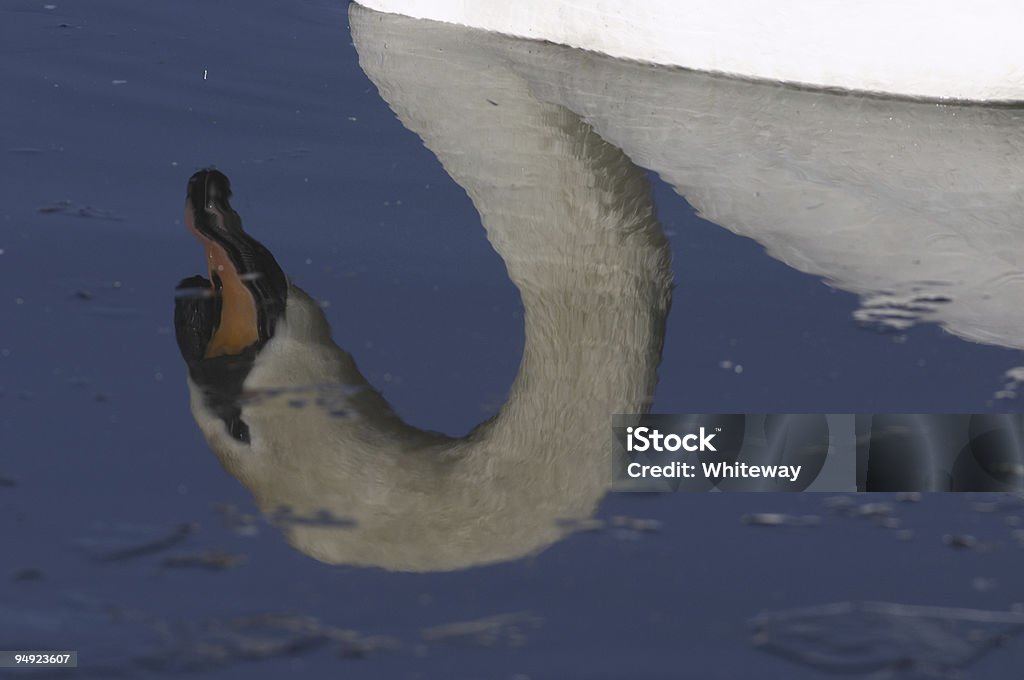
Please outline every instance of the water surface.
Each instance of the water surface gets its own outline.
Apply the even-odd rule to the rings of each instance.
[[[651,410],[663,412],[970,412],[1018,410],[1003,374],[1020,365],[1020,255],[1019,111],[886,102],[729,82],[354,11],[337,2],[188,4],[160,9],[116,1],[52,7],[18,0],[0,12],[12,35],[0,50],[3,185],[0,230],[0,533],[0,647],[74,648],[95,677],[205,669],[214,677],[275,677],[289,671],[362,677],[820,677],[820,668],[758,650],[749,622],[758,614],[845,601],[876,601],[1006,612],[1020,601],[1019,505],[980,506],[972,496],[934,496],[881,509],[850,510],[817,496],[609,495],[596,510],[599,522],[529,557],[453,571],[420,574],[325,564],[292,549],[208,448],[193,419],[173,325],[174,285],[205,264],[181,217],[186,180],[194,171],[214,164],[232,177],[235,208],[295,282],[322,303],[334,340],[409,424],[459,437],[500,410],[517,375],[525,341],[523,298],[465,189],[441,165],[486,143],[529,151],[538,130],[570,125],[566,139],[599,139],[638,166],[671,255],[671,297]],[[895,654],[876,643],[877,672],[941,674],[966,663],[973,678],[1004,678],[1024,659],[1020,639],[977,656],[940,657],[950,639],[921,633]],[[825,615],[820,649],[878,624],[874,614],[844,615]],[[817,525],[768,527],[740,520],[764,512],[819,516]],[[492,108],[507,116],[488,138],[472,122]],[[522,110],[509,112],[486,88],[500,87]],[[806,650],[808,643],[780,626],[777,641]],[[543,248],[513,244],[510,251],[526,263]],[[550,168],[555,148],[540,144],[538,167]],[[543,219],[545,207],[520,204],[517,211]],[[970,637],[952,622],[953,640]]]

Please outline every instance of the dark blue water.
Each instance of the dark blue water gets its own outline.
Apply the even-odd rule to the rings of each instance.
[[[349,35],[346,3],[188,2],[159,7],[116,1],[55,5],[13,0],[1,10],[0,177],[0,648],[77,648],[81,666],[99,677],[205,669],[211,677],[277,677],[287,672],[356,677],[489,678],[811,678],[819,672],[754,648],[748,623],[757,613],[843,601],[870,600],[1003,611],[1024,600],[1021,582],[1020,504],[978,509],[972,496],[934,496],[892,507],[892,528],[830,510],[821,496],[610,495],[597,510],[603,529],[575,534],[532,557],[446,573],[410,574],[323,564],[293,550],[260,516],[247,490],[222,469],[195,426],[173,330],[173,289],[180,278],[203,270],[202,254],[181,223],[185,183],[194,170],[214,164],[232,177],[235,208],[295,282],[323,302],[337,342],[409,424],[460,436],[499,410],[518,371],[524,341],[522,301],[467,195],[416,136],[401,124],[361,69]],[[968,412],[1017,410],[1019,401],[995,398],[1007,370],[1024,363],[1016,347],[970,342],[926,321],[896,332],[867,328],[854,320],[860,297],[769,257],[761,243],[699,218],[671,186],[650,173],[655,206],[672,251],[674,288],[653,406],[655,412]],[[1009,641],[968,666],[973,678],[1008,678],[1024,661],[1024,642]],[[288,614],[261,633],[262,652],[240,652],[238,616]],[[758,511],[820,516],[818,526],[768,528],[743,524],[741,517]],[[166,556],[192,556],[221,550],[242,560],[223,570],[164,566]],[[165,537],[182,524],[194,525],[182,542],[151,553],[104,561],[104,555]],[[251,529],[238,533],[222,520],[224,503],[254,516]],[[929,638],[905,653],[927,663],[942,647]],[[203,640],[232,650],[217,660],[196,651]],[[973,535],[971,548],[956,550],[942,540],[945,535]],[[620,516],[656,520],[632,529]],[[454,632],[432,627],[474,621]]]

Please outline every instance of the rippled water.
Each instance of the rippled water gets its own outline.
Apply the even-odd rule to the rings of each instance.
[[[255,482],[203,439],[192,411],[174,321],[175,285],[206,270],[202,249],[185,229],[182,206],[189,176],[213,164],[231,177],[234,209],[287,275],[313,299],[364,377],[410,426],[459,438],[494,416],[490,431],[514,438],[560,418],[585,453],[601,448],[604,411],[647,403],[658,412],[970,412],[1019,410],[1022,263],[1021,111],[861,99],[719,80],[369,13],[338,3],[187,3],[161,8],[116,1],[51,6],[17,0],[0,9],[0,24],[16,28],[3,43],[0,148],[0,535],[0,648],[77,648],[84,676],[107,677],[208,670],[213,677],[277,677],[289,671],[362,677],[809,677],[836,671],[888,677],[1007,677],[1024,662],[1019,616],[1023,507],[1010,497],[832,498],[772,495],[607,495],[597,482],[530,497],[531,483],[494,486],[505,500],[474,525],[462,516],[445,538],[431,540],[440,518],[473,511],[432,485],[387,504],[394,476],[376,471],[335,499]],[[260,402],[283,420],[285,444],[325,411],[310,379]],[[339,490],[309,447],[278,447],[274,482],[298,470],[305,484]],[[392,513],[406,534],[372,533],[373,519]],[[541,444],[498,446],[494,450],[530,454]],[[486,541],[461,527],[488,526]]]

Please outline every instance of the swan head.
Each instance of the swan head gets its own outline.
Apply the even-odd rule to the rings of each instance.
[[[243,230],[241,220],[230,204],[231,188],[228,177],[217,170],[207,169],[196,173],[189,179],[185,205],[185,225],[202,246],[206,257],[207,276],[192,276],[179,283],[175,305],[175,328],[179,348],[188,367],[191,386],[199,393],[200,407],[213,420],[206,429],[223,429],[222,434],[242,445],[250,443],[249,427],[241,416],[240,398],[243,384],[251,371],[257,356],[273,335],[287,305],[289,284],[285,275],[270,251]]]

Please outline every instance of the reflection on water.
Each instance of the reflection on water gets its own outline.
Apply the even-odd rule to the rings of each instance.
[[[374,565],[403,570],[443,570],[521,557],[549,545],[591,514],[608,487],[607,428],[610,413],[643,411],[651,402],[669,302],[670,275],[667,242],[654,216],[646,175],[629,159],[658,172],[710,221],[760,241],[771,255],[861,296],[860,321],[899,330],[929,320],[966,339],[1011,347],[1024,347],[1017,304],[1024,289],[1022,237],[1015,215],[1024,193],[1024,174],[1011,151],[1024,146],[1019,111],[852,98],[738,82],[621,62],[558,47],[502,39],[449,26],[375,14],[352,6],[350,23],[362,66],[404,125],[416,133],[469,195],[525,306],[526,343],[518,376],[500,413],[459,440],[406,425],[360,372],[350,354],[332,343],[325,316],[307,294],[289,282],[269,251],[244,232],[230,204],[228,179],[215,171],[200,172],[190,181],[185,221],[207,250],[210,277],[183,281],[176,317],[179,344],[190,369],[193,413],[211,447],[301,551],[330,563]]]
[[[592,513],[611,482],[609,414],[643,412],[652,399],[670,297],[671,277],[667,242],[656,220],[646,175],[565,108],[537,102],[517,78],[494,74],[487,92],[443,104],[434,98],[419,112],[436,127],[426,141],[473,198],[491,242],[503,259],[523,301],[526,338],[520,370],[499,413],[459,440],[406,425],[360,372],[350,354],[334,344],[322,310],[302,289],[288,283],[272,254],[245,232],[231,205],[228,178],[216,171],[200,171],[189,182],[185,222],[207,251],[209,279],[195,276],[181,283],[175,317],[179,347],[188,364],[193,415],[224,467],[248,487],[263,510],[273,515],[293,546],[322,561],[409,570],[445,570],[525,556],[557,540]]]

